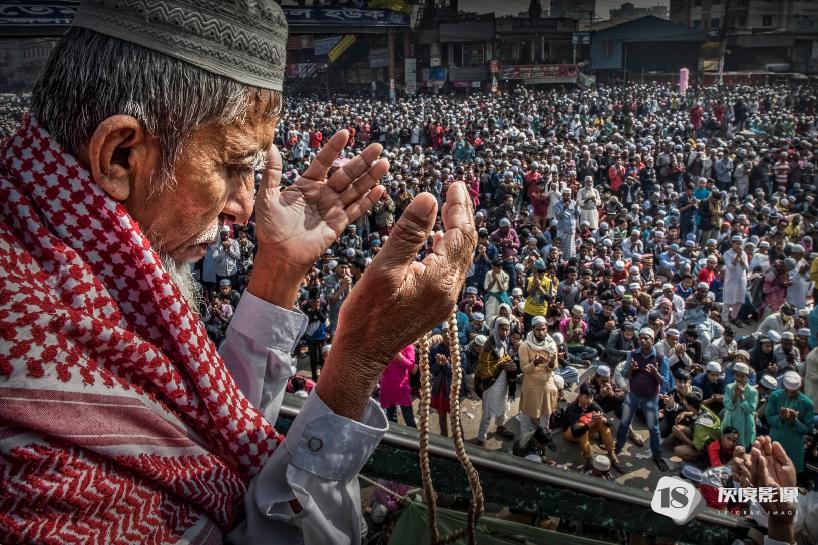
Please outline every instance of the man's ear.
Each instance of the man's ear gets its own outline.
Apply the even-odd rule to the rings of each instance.
[[[106,118],[96,129],[87,148],[89,166],[94,180],[104,191],[117,201],[124,201],[132,195],[136,185],[149,183],[152,171],[158,165],[160,150],[157,142],[145,133],[137,119],[131,116],[117,115]]]

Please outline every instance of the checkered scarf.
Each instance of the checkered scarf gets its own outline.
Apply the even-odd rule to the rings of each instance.
[[[241,394],[194,312],[188,307],[133,218],[94,183],[89,172],[59,146],[30,116],[16,133],[0,145],[0,423],[0,543],[221,543],[221,532],[234,526],[249,479],[260,470],[280,439],[274,430]]]

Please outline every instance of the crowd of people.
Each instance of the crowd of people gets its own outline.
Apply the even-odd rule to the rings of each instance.
[[[392,103],[364,96],[288,97],[275,142],[284,157],[284,185],[294,182],[333,133],[346,128],[349,158],[370,143],[380,143],[392,169],[382,182],[388,189],[372,211],[350,226],[305,277],[297,305],[309,319],[299,349],[309,358],[312,376],[292,378],[290,390],[304,393],[317,381],[345,300],[389,236],[395,221],[419,192],[431,192],[442,207],[450,183],[464,181],[474,206],[479,243],[456,312],[457,346],[444,323],[431,336],[432,406],[438,413],[441,433],[446,434],[452,353],[458,351],[464,374],[462,395],[483,401],[477,444],[484,445],[493,422],[497,435],[515,438],[515,454],[547,463],[555,432],[576,445],[587,473],[607,478],[622,470],[620,453],[628,440],[641,447],[645,440],[631,425],[635,416],[645,421],[651,455],[659,470],[668,471],[662,444],[685,462],[705,468],[727,464],[737,448],[749,449],[762,434],[781,443],[797,469],[800,484],[810,484],[809,461],[817,458],[815,405],[818,401],[818,264],[816,190],[818,183],[818,136],[816,86],[790,84],[693,88],[682,95],[674,85],[632,84],[614,87],[538,90],[520,88],[503,94],[417,96]],[[253,222],[245,226],[227,226],[194,271],[203,287],[201,316],[214,343],[221,341],[252,269],[255,252]],[[414,427],[413,398],[418,351],[412,344],[395,357],[381,380],[379,398],[389,417]],[[519,415],[509,415],[509,401],[519,397]],[[596,436],[605,455],[593,455]],[[710,495],[709,505],[729,508]],[[432,235],[419,258],[435,244]],[[507,426],[513,416],[521,426]]]

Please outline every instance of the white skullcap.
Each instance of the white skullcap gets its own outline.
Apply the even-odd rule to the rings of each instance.
[[[801,376],[797,372],[793,371],[788,371],[783,374],[783,384],[786,389],[792,390],[796,390],[800,388],[801,384]]]
[[[781,333],[780,335],[777,331],[771,330],[767,333],[767,335],[773,343],[777,343],[781,341]]]
[[[511,224],[510,220],[507,218],[502,218],[501,220],[500,218],[499,225],[501,227],[509,227]]]
[[[564,338],[562,334],[558,332],[551,334],[553,340],[554,340],[557,345],[561,345],[564,341]]]
[[[810,330],[807,328],[802,328],[798,330],[798,334],[799,336],[808,337],[810,336]]]
[[[503,325],[510,325],[510,321],[505,317],[501,316],[497,318],[496,322],[498,326]]]
[[[531,321],[532,327],[541,324],[547,323],[547,319],[543,316],[534,316]]]
[[[644,327],[646,328],[642,328],[639,332],[639,336],[643,335],[648,336],[652,339],[654,339],[655,335],[654,331],[650,328]]]
[[[749,375],[750,371],[749,366],[745,363],[741,362],[737,362],[733,365],[733,369],[734,373],[741,373],[745,375]]]
[[[483,346],[487,340],[487,336],[480,334],[481,335],[476,335],[474,339],[474,343],[478,346]]]
[[[563,377],[559,375],[553,375],[552,379],[556,387],[560,390],[562,390],[565,386],[565,382]]]
[[[761,385],[770,390],[774,390],[778,387],[776,379],[768,374],[766,374],[761,378],[760,383]]]
[[[331,348],[331,344],[327,344],[322,347],[321,350],[322,355],[326,355],[330,350]]]
[[[609,378],[611,373],[610,367],[609,367],[605,365],[599,365],[596,370],[596,374],[601,377]]]
[[[722,371],[721,364],[720,366],[719,362],[713,361],[711,361],[706,364],[706,372],[715,373],[721,373]]]
[[[785,331],[781,333],[780,332],[781,339],[784,340],[791,340],[791,341],[795,339],[795,335],[791,332],[789,331]]]
[[[599,454],[593,457],[592,464],[593,468],[599,471],[606,471],[610,470],[611,464],[610,460],[607,456],[602,454]]]

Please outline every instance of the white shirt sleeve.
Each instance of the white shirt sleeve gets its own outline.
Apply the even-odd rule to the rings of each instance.
[[[361,540],[361,503],[357,476],[389,426],[377,402],[370,399],[360,423],[334,414],[313,390],[293,423],[286,437],[250,484],[243,500],[247,518],[226,536],[226,542],[245,545],[279,545],[288,544],[325,545],[357,545]],[[307,325],[304,314],[276,307],[245,291],[233,318],[220,352],[237,385],[253,405],[260,409],[270,422],[276,423],[287,381],[294,371],[290,354]],[[296,498],[303,511],[294,513],[288,502]]]

